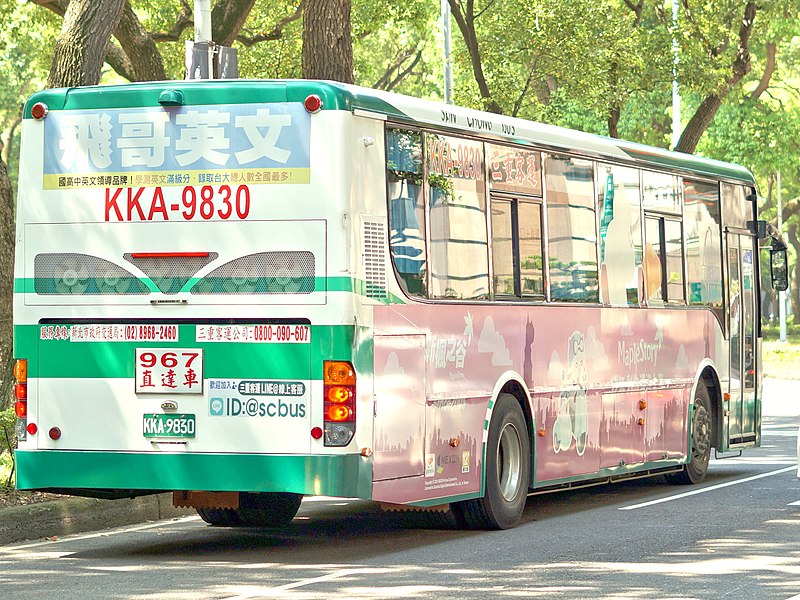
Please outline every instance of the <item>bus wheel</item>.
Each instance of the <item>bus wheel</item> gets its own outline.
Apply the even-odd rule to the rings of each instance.
[[[693,405],[691,428],[691,454],[690,461],[681,472],[667,475],[668,482],[675,484],[696,484],[702,482],[705,478],[709,463],[712,444],[712,434],[711,403],[708,390],[702,381],[698,386]]]
[[[240,508],[236,511],[241,524],[248,527],[282,527],[290,523],[299,509],[303,494],[273,492],[275,493],[240,493]]]
[[[197,507],[196,510],[199,516],[206,522],[214,526],[225,527],[236,527],[241,525],[236,509],[201,508]]]
[[[515,526],[521,517],[526,502],[530,473],[531,452],[527,426],[520,406],[515,397],[509,394],[500,394],[493,412],[489,428],[484,469],[485,473],[485,494],[483,498],[468,500],[455,504],[454,509],[459,520],[467,527],[478,529],[505,529]]]

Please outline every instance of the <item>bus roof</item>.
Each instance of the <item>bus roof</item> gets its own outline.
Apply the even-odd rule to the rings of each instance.
[[[538,146],[548,150],[573,153],[595,159],[613,160],[655,169],[679,171],[683,174],[727,179],[754,185],[754,178],[748,170],[738,165],[550,125],[357,86],[328,81],[304,80],[227,80],[205,80],[146,82],[117,85],[51,89],[35,93],[26,104],[24,116],[31,119],[31,107],[38,102],[44,102],[50,110],[88,110],[141,107],[240,104],[267,102],[302,102],[309,94],[317,94],[323,101],[323,110],[339,110],[362,111],[395,121],[437,127],[453,133],[477,134],[498,140]]]

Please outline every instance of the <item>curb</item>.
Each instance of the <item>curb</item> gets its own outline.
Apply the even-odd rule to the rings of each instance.
[[[0,510],[0,546],[23,541],[56,536],[61,536],[183,516],[195,514],[194,509],[176,508],[172,506],[172,493],[167,493],[130,499],[106,500],[87,498],[71,498],[47,501],[7,508]]]

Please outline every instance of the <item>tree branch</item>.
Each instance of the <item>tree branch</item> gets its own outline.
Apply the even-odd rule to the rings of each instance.
[[[693,153],[703,134],[709,126],[725,98],[736,85],[748,74],[752,67],[749,49],[749,43],[757,11],[755,0],[749,0],[746,5],[738,34],[738,43],[736,55],[731,65],[731,71],[718,91],[710,94],[703,100],[685,127],[677,144],[675,150],[687,153]]]
[[[269,32],[248,37],[242,34],[237,35],[236,40],[245,46],[250,47],[256,44],[266,41],[271,41],[279,39],[283,36],[283,31],[286,26],[297,20],[302,16],[307,0],[301,0],[293,13],[280,20]]]
[[[776,69],[776,57],[777,47],[774,42],[767,42],[766,47],[766,55],[764,71],[757,87],[750,95],[750,99],[754,101],[758,100],[761,95],[768,89],[771,77]]]

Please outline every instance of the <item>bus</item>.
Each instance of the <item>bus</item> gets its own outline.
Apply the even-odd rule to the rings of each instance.
[[[146,83],[40,91],[24,107],[17,215],[14,309],[17,488],[112,499],[172,491],[175,505],[193,508],[212,525],[279,527],[292,521],[304,495],[367,499],[390,508],[446,513],[461,527],[503,529],[517,525],[529,494],[656,474],[678,483],[702,482],[713,449],[722,456],[761,443],[760,247],[771,248],[774,285],[786,285],[786,252],[778,234],[759,218],[754,178],[743,167],[551,126],[349,85],[307,80],[219,80]]]

